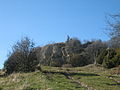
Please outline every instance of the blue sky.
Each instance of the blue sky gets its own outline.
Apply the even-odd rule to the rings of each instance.
[[[0,0],[0,68],[4,67],[3,66],[4,61],[7,59],[7,55],[10,50],[11,52],[11,47],[16,41],[21,39],[21,37],[27,36],[35,40],[37,46],[40,45],[40,46],[53,42],[62,42],[66,40],[68,34],[71,37],[77,37],[81,40],[86,40],[97,39],[108,40],[108,38],[104,33],[106,25],[107,26],[105,22],[105,16],[108,14],[115,14],[119,12],[120,10],[120,0]]]

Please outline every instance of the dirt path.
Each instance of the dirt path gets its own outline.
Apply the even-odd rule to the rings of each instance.
[[[68,71],[64,72],[60,72],[48,71],[43,71],[43,73],[48,74],[61,74],[65,76],[66,78],[71,80],[75,83],[76,83],[81,86],[87,89],[88,90],[97,90],[95,89],[92,87],[91,87],[84,83],[79,80],[77,80],[73,77],[71,76],[77,74],[76,72],[72,72],[72,73]]]
[[[89,86],[86,84],[82,82],[79,81],[81,80],[77,80],[71,76],[69,72],[67,72],[68,76],[66,76],[74,82],[85,88],[89,90],[97,90],[95,89],[94,88]]]

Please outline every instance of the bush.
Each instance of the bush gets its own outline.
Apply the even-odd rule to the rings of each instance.
[[[105,67],[108,68],[112,68],[118,66],[120,63],[120,53],[115,51],[118,51],[115,49],[106,49],[108,50],[104,50],[99,56],[97,60],[98,65],[99,64],[101,64]]]
[[[116,55],[112,58],[111,59],[106,56],[103,62],[103,66],[107,68],[112,68],[118,66],[120,63],[120,55]]]
[[[78,54],[82,52],[83,50],[82,45],[79,39],[75,38],[72,38],[66,42],[66,47],[64,48],[68,49],[66,50],[70,52],[68,53],[74,54],[72,53]]]
[[[102,64],[104,59],[108,52],[106,51],[108,50],[105,50],[101,53],[100,54],[97,59],[96,62],[97,60],[97,64]]]
[[[84,66],[90,64],[89,60],[89,56],[87,54],[83,53],[79,54],[76,54],[71,57],[70,64],[74,67]]]
[[[11,54],[8,58],[6,62],[4,63],[4,67],[7,71],[5,72],[8,74],[10,74],[14,72],[27,72],[34,71],[37,64],[39,63],[36,56],[36,52],[33,46],[34,46],[34,44],[30,39],[26,37],[27,38],[22,39],[21,41],[16,43],[13,47],[13,50]]]

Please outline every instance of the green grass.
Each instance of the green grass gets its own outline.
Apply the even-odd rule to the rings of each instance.
[[[115,81],[120,81],[120,75],[114,74],[112,73],[118,69],[116,68],[110,69],[106,69],[100,66],[90,65],[89,65],[84,67],[68,68],[62,68],[56,67],[42,66],[44,73],[40,72],[36,71],[38,72],[24,73],[15,73],[10,75],[6,77],[0,77],[0,90],[35,90],[89,90],[84,86],[91,87],[94,89],[99,90],[120,90],[120,84]],[[3,73],[1,72],[0,72],[1,75]],[[68,77],[72,77],[73,78],[68,78]],[[110,78],[108,77],[112,77],[112,79]],[[85,85],[81,85],[81,83],[83,84]]]
[[[38,72],[34,72],[32,73],[21,73],[13,74],[7,77],[0,78],[0,87],[4,88],[2,89],[5,90],[9,90],[9,89],[13,90],[11,89],[16,90],[21,90],[27,88],[29,88],[40,89],[38,90],[42,89],[43,90],[45,88],[49,88],[49,85],[48,87],[49,84],[48,85],[46,80],[45,82],[46,79],[44,75],[42,73]],[[45,85],[44,84],[46,83],[46,87],[44,87]]]
[[[97,76],[96,74],[94,75],[93,73],[93,75],[90,73],[85,73],[87,74],[83,76],[81,73],[81,75],[77,74],[79,75],[74,75],[73,77],[81,82],[82,82],[89,86],[89,87],[93,87],[94,89],[101,90],[120,90],[120,86],[119,85],[118,86],[116,82],[110,79],[105,77],[106,76]]]
[[[67,79],[64,75],[58,74],[54,74],[53,76],[52,74],[52,79],[50,83],[49,84],[54,87],[53,88],[52,90],[87,90],[85,88],[79,85],[71,80]]]

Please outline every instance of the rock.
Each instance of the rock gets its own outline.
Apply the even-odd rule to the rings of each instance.
[[[71,57],[69,56],[72,56],[74,54],[79,53],[80,49],[80,41],[78,40],[70,39],[69,41],[64,43],[64,42],[52,44],[49,44],[43,47],[40,47],[37,51],[37,58],[40,62],[42,65],[58,66],[62,66],[62,65],[67,63],[68,62],[69,62]]]

